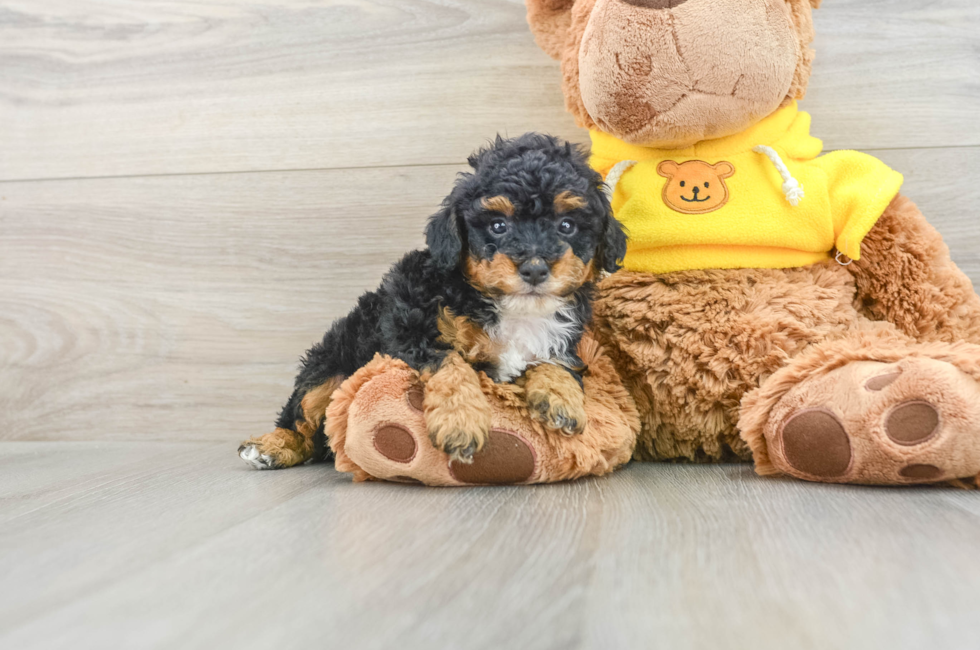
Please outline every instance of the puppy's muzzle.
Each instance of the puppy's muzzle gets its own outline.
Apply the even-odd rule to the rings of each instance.
[[[519,266],[518,271],[519,275],[523,281],[532,286],[537,286],[545,282],[548,278],[550,274],[549,266],[542,260],[538,258],[534,258],[524,262]]]

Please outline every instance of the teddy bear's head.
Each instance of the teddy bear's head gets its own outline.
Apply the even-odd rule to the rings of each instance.
[[[562,63],[566,104],[582,127],[600,129],[632,144],[674,148],[740,132],[805,93],[814,54],[809,48],[813,38],[811,7],[818,7],[820,0],[527,0],[528,20],[541,48]]]

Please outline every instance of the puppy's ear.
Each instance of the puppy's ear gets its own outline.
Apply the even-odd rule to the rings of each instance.
[[[463,239],[460,231],[459,220],[455,207],[455,192],[446,198],[439,212],[430,217],[425,231],[427,246],[437,267],[443,271],[448,272],[454,271],[459,265],[463,247]]]
[[[614,273],[622,267],[622,263],[627,251],[627,235],[623,226],[613,215],[611,206],[604,193],[600,190],[598,194],[606,215],[603,230],[602,237],[597,250],[596,261],[600,268],[609,273]]]
[[[612,215],[610,210],[607,220],[602,242],[599,249],[599,262],[604,270],[609,273],[614,273],[622,267],[622,263],[627,251],[627,235],[623,226]]]

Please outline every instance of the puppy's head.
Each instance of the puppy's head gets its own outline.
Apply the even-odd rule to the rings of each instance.
[[[431,218],[426,231],[427,243],[436,264],[446,271],[460,269],[474,287],[490,297],[517,296],[563,297],[571,295],[601,271],[616,272],[626,252],[626,234],[614,218],[599,175],[588,166],[583,150],[550,136],[532,133],[508,140],[500,138],[468,159],[474,172],[461,174],[439,213]]]

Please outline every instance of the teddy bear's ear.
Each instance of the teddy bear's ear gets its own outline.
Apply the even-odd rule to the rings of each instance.
[[[570,33],[571,17],[571,10],[575,0],[526,0],[528,22],[538,44],[550,57],[560,60]]]
[[[718,173],[719,177],[723,179],[728,178],[734,175],[735,171],[734,167],[731,163],[722,161],[713,166],[714,170]]]
[[[814,38],[812,11],[820,5],[821,0],[788,0],[790,6],[792,20],[800,48],[800,56],[791,86],[787,96],[787,101],[803,99],[806,93],[814,58],[814,52],[810,46]]]
[[[667,160],[660,163],[657,168],[658,174],[666,178],[671,178],[676,174],[679,169],[678,164],[673,161]]]

